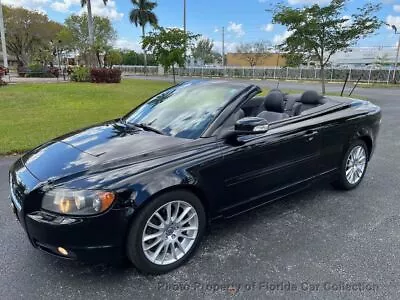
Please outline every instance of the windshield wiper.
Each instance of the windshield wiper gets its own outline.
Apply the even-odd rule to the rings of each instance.
[[[133,125],[147,131],[151,131],[161,135],[165,135],[164,132],[161,131],[155,128],[150,126],[150,125],[144,123],[140,123],[138,124],[134,123],[131,125]]]
[[[127,126],[132,126],[143,129],[143,130],[150,131],[154,132],[161,135],[165,135],[165,133],[145,123],[131,123],[127,122],[127,120],[123,118],[120,118],[119,122]]]

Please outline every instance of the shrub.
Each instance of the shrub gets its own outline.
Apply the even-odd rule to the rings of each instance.
[[[54,77],[59,78],[60,74],[60,69],[56,67],[50,67],[48,71],[48,72],[54,76]]]
[[[120,83],[121,81],[121,74],[122,74],[121,70],[115,69],[98,68],[94,68],[92,69],[91,70],[91,82],[96,83]]]
[[[68,72],[71,72],[71,81],[80,82],[90,82],[91,80],[90,71],[89,73],[89,68],[85,67],[78,67],[73,70],[70,68],[69,67]]]

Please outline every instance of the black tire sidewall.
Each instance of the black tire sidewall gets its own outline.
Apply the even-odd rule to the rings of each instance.
[[[338,187],[346,190],[350,190],[356,188],[362,181],[366,172],[368,165],[369,156],[369,152],[367,146],[364,141],[361,140],[357,140],[350,145],[343,158],[340,170],[340,177],[338,182],[337,183]],[[360,179],[356,183],[352,184],[347,180],[346,173],[346,166],[350,153],[354,148],[359,146],[363,147],[364,150],[366,154],[366,164],[362,175]]]
[[[160,274],[168,272],[184,264],[196,250],[200,243],[205,231],[206,225],[206,217],[204,208],[199,198],[189,191],[179,190],[175,191],[167,192],[154,198],[135,214],[127,239],[126,249],[128,258],[140,272],[147,274]],[[148,220],[155,211],[167,203],[176,200],[184,201],[193,206],[197,213],[199,220],[199,227],[196,239],[191,249],[179,260],[175,263],[163,266],[155,264],[148,260],[144,253],[142,246],[142,239],[143,231]]]

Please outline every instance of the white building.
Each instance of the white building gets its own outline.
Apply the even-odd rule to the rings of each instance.
[[[15,57],[10,55],[7,55],[8,59],[8,64],[10,68],[12,67],[16,67],[17,65],[17,61]],[[3,57],[3,53],[4,52],[0,51],[0,66],[3,66],[4,64]]]
[[[331,60],[332,66],[339,66],[360,67],[372,65],[393,65],[396,58],[397,48],[393,47],[358,47],[356,48],[350,48],[346,51],[342,51],[337,53],[332,56]]]

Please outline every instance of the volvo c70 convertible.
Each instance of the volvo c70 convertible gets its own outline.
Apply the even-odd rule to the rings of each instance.
[[[322,96],[313,91],[307,91],[301,95],[287,95],[278,90],[273,90],[266,96],[259,96],[261,90],[258,86],[234,82],[198,80],[181,83],[158,94],[120,118],[77,131],[52,140],[25,154],[11,167],[9,176],[11,201],[14,212],[33,246],[48,253],[71,260],[106,260],[126,257],[143,273],[158,274],[167,272],[181,265],[192,255],[202,239],[207,223],[221,217],[230,217],[306,188],[320,179],[330,180],[335,187],[345,190],[356,188],[363,179],[374,150],[381,119],[381,108],[366,101],[347,98]]]

